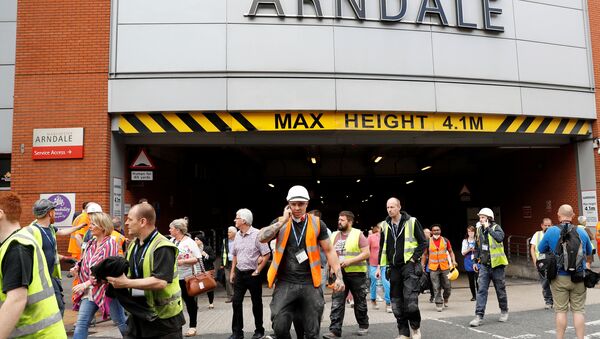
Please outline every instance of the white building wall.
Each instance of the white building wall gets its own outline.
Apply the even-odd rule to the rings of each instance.
[[[402,23],[379,23],[379,1],[366,0],[366,21],[304,18],[247,17],[252,0],[183,0],[172,2],[160,0],[113,0],[116,8],[113,25],[113,41],[109,105],[110,112],[162,110],[274,110],[289,109],[424,111],[493,113],[558,116],[596,119],[589,41],[586,26],[585,0],[492,0],[489,5],[503,9],[503,14],[492,17],[492,24],[505,27],[503,33],[483,31],[482,1],[464,0],[464,20],[479,25],[476,31],[441,26],[436,18],[425,18],[430,24],[414,24],[420,1],[410,1]],[[455,0],[441,0],[450,25],[457,25]],[[321,0],[323,15],[331,17],[335,14],[335,0]],[[280,1],[287,15],[297,15],[297,1]],[[347,0],[343,0],[343,16],[349,18],[354,16]],[[397,11],[398,1],[387,0],[390,14]],[[259,14],[275,14],[274,10],[260,6]],[[304,5],[305,15],[314,15],[312,6]]]
[[[0,0],[0,154],[11,153],[12,137],[13,102],[14,84],[15,60],[16,38],[16,30],[17,0]]]

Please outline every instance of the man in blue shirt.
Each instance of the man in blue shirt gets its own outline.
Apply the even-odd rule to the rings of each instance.
[[[573,313],[573,321],[577,338],[583,339],[585,328],[584,308],[586,297],[586,288],[583,281],[576,283],[572,282],[570,273],[567,272],[559,265],[557,277],[551,281],[551,289],[554,302],[557,339],[563,339],[567,324],[567,312],[570,306]],[[559,207],[558,213],[559,225],[548,228],[544,236],[538,245],[538,251],[541,253],[551,250],[555,252],[556,247],[560,238],[561,230],[571,227],[576,227],[581,241],[583,253],[587,258],[587,263],[582,262],[581,266],[577,270],[582,272],[591,261],[592,247],[590,240],[586,232],[570,222],[574,215],[573,208],[566,204]]]

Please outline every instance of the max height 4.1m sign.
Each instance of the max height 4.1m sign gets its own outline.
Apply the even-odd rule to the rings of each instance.
[[[32,160],[53,159],[72,159],[83,158],[83,144],[84,132],[83,128],[57,128],[53,129],[33,129]]]

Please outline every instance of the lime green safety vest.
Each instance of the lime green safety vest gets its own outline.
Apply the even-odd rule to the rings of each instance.
[[[495,241],[493,237],[488,233],[488,238],[490,255],[491,259],[491,267],[494,268],[501,265],[508,265],[508,260],[505,254],[503,242],[499,242]],[[480,232],[480,230],[483,226],[477,227],[477,232]],[[491,227],[493,229],[499,226],[495,224]],[[477,238],[479,242],[480,237],[478,233]]]
[[[538,250],[538,246],[540,242],[544,235],[544,232],[540,230],[541,231],[537,231],[532,238],[534,242],[534,247],[535,251],[536,259],[539,258],[539,254],[540,254]]]
[[[411,217],[408,221],[405,221],[404,226],[405,227],[404,234],[404,262],[408,262],[413,255],[415,250],[419,246],[414,236],[414,232],[415,218]],[[385,234],[385,239],[380,260],[380,266],[384,266],[388,265],[387,252],[387,244],[390,234],[390,227],[386,221],[380,222],[380,228],[382,229],[382,233]],[[392,257],[392,264],[394,261]],[[394,257],[396,254],[394,252]]]
[[[345,242],[344,249],[344,255],[346,259],[350,259],[358,256],[361,252],[359,242],[361,231],[353,228],[348,235]],[[367,266],[366,259],[345,268],[344,267],[344,271],[348,273],[353,272],[367,273]],[[332,245],[336,245],[334,243],[337,235],[341,232],[336,230],[331,236]]]
[[[15,328],[9,336],[11,338],[43,338],[47,339],[62,338],[66,339],[67,337],[60,313],[44,255],[41,247],[29,232],[21,229],[9,237],[0,247],[0,259],[2,261],[11,243],[16,242],[33,248],[32,280],[30,284],[27,288],[27,302],[25,308],[18,321]],[[2,280],[3,276],[0,269],[0,305],[6,301],[7,295],[2,292]]]
[[[175,259],[173,268],[175,273],[172,280],[165,289],[159,290],[145,290],[144,293],[148,304],[154,313],[161,319],[167,319],[177,315],[184,310],[183,308],[177,268],[177,262]],[[148,245],[148,248],[143,258],[142,273],[143,278],[151,277],[153,267],[154,255],[155,250],[162,247],[172,247],[175,251],[175,258],[177,258],[178,250],[176,246],[161,234],[157,233]],[[134,248],[139,245],[135,244],[128,247],[127,260],[130,261]],[[131,276],[133,267],[129,267],[129,276]]]
[[[51,277],[56,278],[60,280],[61,278],[61,273],[60,260],[58,255],[58,251],[56,237],[56,233],[53,227],[51,225],[49,228],[55,241],[54,242],[54,247],[55,263],[53,269],[51,273]],[[41,249],[43,248],[42,231],[35,225],[36,221],[33,221],[30,225],[24,228],[31,234],[32,234],[35,239],[38,243]]]

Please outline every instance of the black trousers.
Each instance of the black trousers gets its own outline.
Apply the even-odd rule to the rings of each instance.
[[[324,305],[323,291],[320,286],[315,288],[312,283],[308,284],[296,284],[284,281],[278,280],[275,285],[272,299],[270,304],[272,325],[275,335],[277,339],[291,339],[290,331],[293,320],[302,319],[302,330],[304,334],[304,338],[311,339],[315,339],[319,338],[320,326]]]
[[[409,263],[397,266],[391,266],[389,275],[390,279],[390,293],[392,310],[397,320],[399,334],[410,337],[410,329],[419,329],[421,320],[420,311],[418,307],[418,296],[420,289],[419,282],[420,276],[423,272],[420,263]]]
[[[189,315],[190,321],[190,328],[195,328],[197,325],[197,314],[198,310],[197,301],[196,297],[189,296],[187,292],[185,280],[180,278],[179,282],[182,298],[186,306]]]
[[[478,277],[478,273],[473,271],[467,271],[468,279],[469,283],[469,287],[472,295],[472,298],[476,298],[476,294],[478,289],[477,281]]]
[[[345,306],[348,293],[351,292],[355,303],[354,306],[354,311],[355,317],[360,328],[369,328],[369,318],[367,312],[367,308],[366,293],[367,289],[366,280],[366,273],[347,273],[343,272],[343,279],[346,289],[341,292],[334,292],[332,295],[332,303],[330,317],[331,323],[329,328],[331,332],[339,336],[342,336],[342,327],[346,308]]]
[[[233,334],[243,339],[243,300],[247,290],[250,292],[252,304],[252,310],[255,322],[255,333],[264,334],[263,319],[262,288],[261,276],[252,276],[254,270],[246,271],[241,271],[236,268],[235,271],[235,277],[233,285],[233,292],[232,305],[233,309],[232,330]]]

